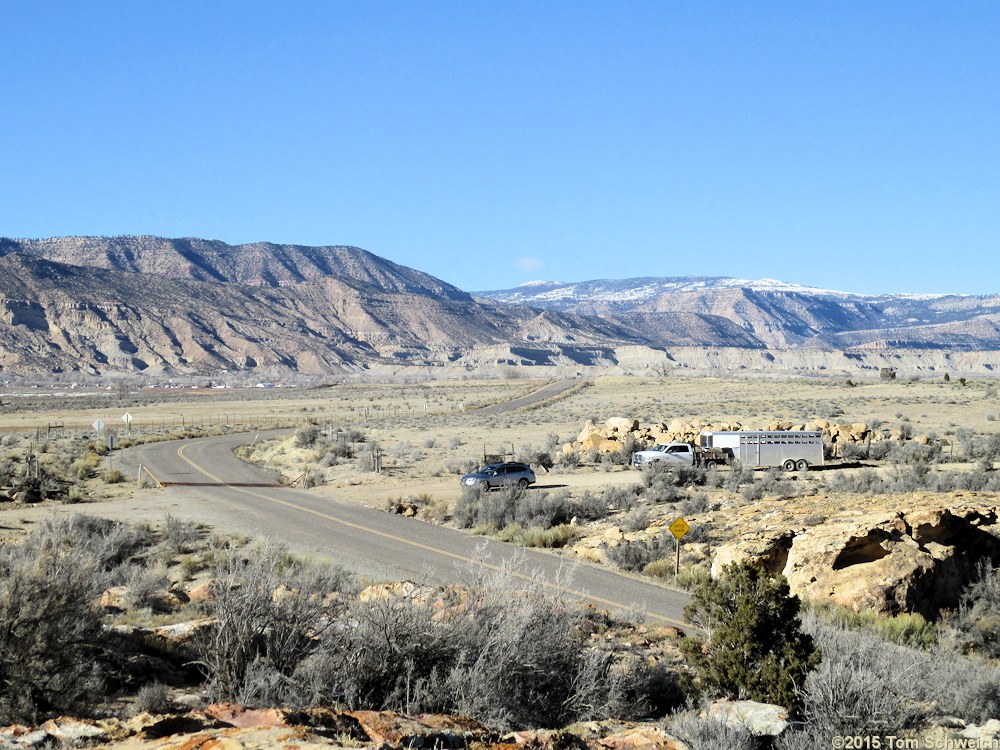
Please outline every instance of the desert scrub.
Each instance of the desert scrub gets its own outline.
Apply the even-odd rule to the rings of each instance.
[[[125,478],[124,474],[119,469],[109,469],[102,476],[103,481],[107,484],[115,484],[123,482]]]
[[[75,485],[70,487],[63,501],[68,504],[74,504],[82,502],[87,498],[82,488]]]
[[[927,464],[894,465],[881,472],[868,467],[852,473],[837,471],[825,483],[830,491],[857,494],[897,494],[924,490],[942,492],[951,492],[963,490],[1000,492],[1000,472],[993,470],[992,465],[978,464],[970,471],[950,471],[934,470]]]
[[[83,456],[72,461],[69,467],[69,471],[72,477],[82,480],[91,477],[96,470],[100,460],[100,456],[93,452],[88,452]]]
[[[1000,707],[1000,695],[996,688],[1000,672],[995,666],[936,648],[928,650],[910,648],[889,642],[870,630],[855,630],[827,621],[822,612],[811,612],[803,618],[803,627],[811,634],[824,655],[819,667],[805,679],[802,711],[806,722],[804,734],[819,743],[800,747],[818,747],[835,735],[844,733],[887,734],[908,726],[917,726],[931,715],[953,715],[977,723],[996,715]]]
[[[192,551],[194,546],[204,535],[204,529],[195,522],[181,519],[168,514],[164,518],[163,535],[163,541],[172,554],[184,554]]]
[[[578,467],[581,461],[579,453],[574,450],[566,452],[560,451],[556,454],[555,461],[555,466],[565,469],[570,469]]]
[[[640,472],[643,484],[648,488],[658,485],[669,485],[677,487],[700,486],[705,484],[708,474],[705,468],[698,466],[689,466],[681,464],[669,464],[663,461],[654,461],[644,467]]]
[[[667,558],[660,558],[645,565],[642,570],[643,575],[655,578],[665,579],[675,577],[675,562]]]
[[[310,448],[315,445],[320,435],[320,429],[316,424],[307,423],[296,429],[293,440],[296,447],[301,448]]]
[[[987,558],[978,563],[976,578],[963,589],[956,611],[946,613],[941,624],[943,638],[957,653],[976,654],[995,660],[1000,654],[1000,577]]]
[[[427,498],[418,509],[418,517],[436,523],[444,523],[449,517],[449,512],[450,504],[447,499],[428,495]]]
[[[0,664],[5,689],[0,694],[0,721],[5,724],[16,722],[33,722],[48,711],[69,713],[83,708],[91,694],[100,687],[100,674],[94,668],[102,644],[101,615],[93,602],[101,590],[99,572],[93,560],[78,550],[61,548],[35,553],[20,551],[5,554],[0,562]]]
[[[741,486],[739,493],[745,502],[750,502],[760,500],[767,496],[772,496],[783,500],[796,496],[798,488],[794,483],[783,478],[782,470],[772,468],[767,470],[759,480],[753,480]]]
[[[623,516],[618,525],[624,532],[635,532],[645,530],[650,524],[652,520],[651,514],[648,508],[644,507],[639,507],[629,511]]]
[[[4,689],[0,691],[0,723],[36,722],[41,716],[84,711],[103,696],[103,681],[108,662],[105,658],[109,645],[102,623],[103,612],[96,605],[97,597],[122,563],[146,544],[148,535],[120,524],[87,516],[75,515],[68,518],[49,519],[20,543],[0,546],[0,674]]]
[[[603,544],[602,548],[608,560],[615,566],[631,572],[640,572],[655,561],[666,558],[671,560],[674,555],[675,545],[673,536],[669,534],[662,534],[643,541],[634,541],[622,540],[616,545]]]
[[[159,682],[152,682],[142,686],[136,694],[133,710],[136,715],[146,712],[156,714],[167,713],[171,708],[171,703],[167,686]]]
[[[695,710],[687,710],[673,715],[666,720],[667,731],[682,741],[692,750],[717,750],[722,747],[731,750],[758,750],[758,740],[746,728],[730,726]]]
[[[672,581],[675,586],[687,591],[692,591],[704,585],[711,578],[710,571],[710,567],[706,564],[686,564],[682,563],[680,570],[677,576]]]
[[[510,525],[548,529],[556,526],[568,524],[575,518],[593,520],[603,517],[608,513],[607,507],[602,500],[588,493],[580,499],[574,499],[567,490],[554,493],[510,487],[492,491],[466,487],[462,496],[452,504],[451,514],[456,524],[461,528],[480,526],[491,528],[494,532]]]
[[[225,555],[215,573],[208,614],[220,620],[217,629],[205,633],[198,644],[212,697],[275,705],[307,706],[335,703],[349,709],[389,710],[416,713],[432,711],[465,714],[497,728],[556,727],[575,721],[646,716],[664,694],[678,696],[676,678],[641,661],[626,665],[611,654],[586,647],[583,608],[550,592],[542,580],[515,574],[513,564],[490,570],[473,567],[467,588],[443,590],[430,599],[391,589],[361,598],[346,591],[347,581],[294,566],[280,550],[265,548],[248,557],[243,554]],[[672,679],[674,689],[664,691]]]
[[[936,645],[938,636],[938,624],[929,621],[917,613],[904,613],[892,616],[882,615],[870,610],[857,612],[852,609],[832,603],[819,601],[814,603],[810,602],[805,609],[811,612],[828,624],[854,630],[870,632],[891,643],[925,649],[929,649]]]
[[[315,648],[316,639],[329,624],[328,611],[332,606],[331,596],[349,590],[349,578],[341,570],[326,566],[310,566],[299,563],[282,547],[262,543],[248,555],[244,551],[227,548],[219,551],[213,568],[208,613],[219,621],[217,627],[199,634],[197,645],[209,692],[216,697],[248,703],[270,703],[284,699],[288,681],[299,665]]]
[[[497,536],[501,541],[510,542],[524,547],[545,548],[560,548],[565,546],[576,536],[577,528],[568,524],[563,524],[549,528],[543,528],[536,526],[524,528],[517,524],[512,524],[498,531]]]
[[[0,485],[9,486],[13,484],[18,472],[17,464],[11,459],[7,457],[0,459]]]
[[[643,490],[642,485],[638,484],[629,487],[616,487],[614,486],[605,488],[600,497],[600,501],[608,511],[628,511],[633,509],[638,503]]]
[[[517,452],[515,460],[548,470],[552,469],[555,465],[555,461],[551,454],[551,448],[540,448],[528,445]]]

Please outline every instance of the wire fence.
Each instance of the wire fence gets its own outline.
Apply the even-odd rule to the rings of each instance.
[[[467,412],[463,404],[445,407],[424,405],[420,407],[390,405],[386,406],[374,405],[356,407],[336,412],[325,411],[319,414],[249,414],[238,412],[233,413],[181,414],[171,417],[144,418],[134,417],[126,421],[120,416],[67,420],[34,424],[8,425],[0,432],[33,433],[36,439],[41,440],[58,437],[98,437],[104,435],[112,435],[122,438],[204,431],[242,432],[277,429],[292,429],[308,423],[317,425],[326,432],[339,426],[363,425],[388,419],[411,418],[433,418]]]

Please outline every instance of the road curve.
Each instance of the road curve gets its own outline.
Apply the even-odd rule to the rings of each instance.
[[[550,588],[606,609],[643,612],[648,622],[682,626],[687,594],[586,562],[570,562],[554,554],[520,548],[453,529],[342,502],[304,491],[276,485],[274,478],[235,457],[234,448],[255,439],[250,433],[225,436],[148,444],[129,449],[127,459],[133,466],[139,463],[164,486],[163,506],[182,494],[215,519],[233,519],[233,528],[250,529],[262,537],[315,551],[345,567],[377,580],[414,579],[436,583],[450,583],[469,578],[477,566],[496,569],[505,564],[514,566],[515,575],[524,580],[534,576]]]

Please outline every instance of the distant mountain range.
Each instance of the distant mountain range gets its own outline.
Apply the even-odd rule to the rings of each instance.
[[[533,282],[513,289],[475,293],[478,299],[598,316],[612,320],[627,321],[640,314],[640,325],[659,328],[677,314],[716,316],[734,324],[750,338],[743,345],[783,349],[801,347],[844,348],[865,347],[932,348],[954,350],[1000,350],[1000,295],[983,296],[902,294],[871,296],[800,286],[771,279],[753,281],[721,277],[684,277],[586,281],[581,283]],[[719,345],[725,342],[704,339],[704,345]]]
[[[1000,297],[886,295],[874,297],[794,286],[771,280],[749,281],[711,277],[611,280],[566,284],[541,282],[508,290],[470,294],[421,271],[402,266],[358,248],[340,246],[314,247],[260,243],[233,246],[214,240],[143,237],[70,237],[39,240],[0,239],[0,374],[103,374],[119,372],[172,375],[241,372],[278,377],[293,373],[319,375],[375,367],[487,367],[536,364],[576,369],[592,366],[644,369],[826,369],[877,368],[889,353],[923,351],[924,368],[990,369],[995,358],[967,353],[1000,351]]]

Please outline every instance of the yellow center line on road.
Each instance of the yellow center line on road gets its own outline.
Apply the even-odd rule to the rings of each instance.
[[[401,544],[420,549],[465,563],[480,566],[496,572],[506,572],[503,567],[438,548],[345,520],[323,512],[305,507],[295,503],[272,497],[240,487],[230,485],[183,454],[189,443],[178,448],[177,455],[194,469],[221,485],[227,486],[233,490],[292,509],[328,520],[346,527],[381,537]],[[556,591],[625,611],[632,610],[631,606],[531,576],[527,574],[511,570],[511,574],[520,579],[531,582],[537,582]],[[657,613],[644,610],[642,614],[680,628],[687,627],[687,624]]]

